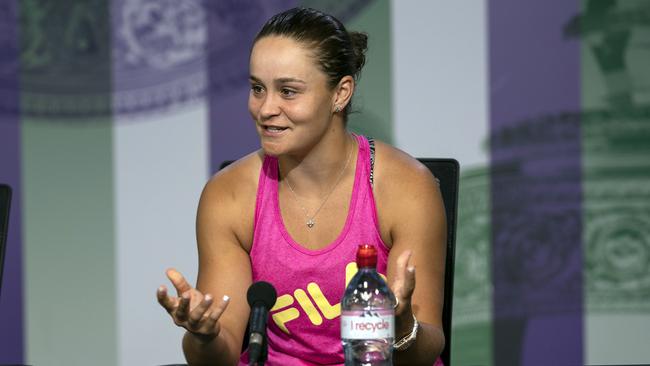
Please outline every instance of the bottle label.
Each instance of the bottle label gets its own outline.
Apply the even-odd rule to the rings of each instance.
[[[342,311],[341,318],[341,339],[379,339],[394,338],[394,310],[372,310],[370,311]]]

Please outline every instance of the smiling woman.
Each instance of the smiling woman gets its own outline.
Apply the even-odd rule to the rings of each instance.
[[[395,364],[433,365],[444,346],[441,322],[446,225],[440,190],[428,169],[407,154],[386,144],[346,131],[346,121],[359,73],[365,62],[367,35],[348,31],[336,18],[312,9],[296,8],[279,14],[270,19],[256,36],[250,56],[250,93],[248,107],[261,141],[261,149],[242,158],[217,174],[207,183],[200,200],[197,219],[199,269],[197,285],[193,288],[178,271],[171,269],[166,273],[178,292],[178,297],[169,296],[164,285],[158,289],[158,300],[178,325],[187,329],[182,346],[190,364],[249,364],[248,353],[239,354],[250,309],[244,296],[253,281],[269,281],[278,291],[268,331],[268,364],[320,364],[343,365],[344,357],[340,337],[340,303],[346,284],[356,269],[353,265],[358,244],[375,245],[378,253],[377,270],[386,276],[397,299],[395,335],[401,345],[394,355]],[[418,283],[415,287],[415,267],[418,266]]]
[[[252,51],[250,64],[251,78],[251,93],[249,99],[249,108],[251,115],[256,122],[261,138],[262,147],[266,153],[275,156],[293,151],[302,155],[325,137],[345,142],[345,130],[341,116],[335,117],[350,100],[354,86],[354,80],[348,75],[343,76],[339,85],[330,89],[326,74],[319,70],[310,50],[305,45],[285,36],[271,35],[258,39]]]

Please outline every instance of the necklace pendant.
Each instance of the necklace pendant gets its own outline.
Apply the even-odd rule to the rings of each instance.
[[[315,226],[315,221],[314,223],[313,219],[309,219],[307,222],[307,226],[309,229],[313,228],[314,224]]]

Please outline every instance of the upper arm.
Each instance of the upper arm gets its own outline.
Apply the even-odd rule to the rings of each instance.
[[[416,284],[412,299],[413,310],[419,320],[440,327],[444,296],[444,280],[447,230],[444,206],[439,186],[430,171],[416,160],[401,152],[396,152],[391,156],[384,156],[381,181],[380,197],[381,201],[379,208],[383,209],[384,222],[388,227],[391,243],[387,274],[390,281],[394,276],[396,269],[396,260],[405,250],[411,250],[413,254],[410,263],[416,267]]]
[[[230,303],[220,319],[220,324],[230,348],[238,352],[241,344],[250,310],[246,298],[246,292],[253,280],[249,255],[245,247],[251,243],[243,243],[242,232],[248,232],[252,239],[252,217],[254,210],[255,191],[252,192],[252,198],[248,197],[251,193],[240,181],[241,175],[229,171],[225,174],[218,174],[207,184],[201,196],[197,216],[197,237],[199,260],[199,269],[197,279],[197,289],[203,293],[213,295],[217,303],[225,295],[230,296]],[[234,184],[237,180],[241,184]],[[249,201],[253,202],[252,208]]]

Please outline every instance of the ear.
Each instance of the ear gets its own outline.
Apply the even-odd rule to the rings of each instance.
[[[354,92],[355,86],[355,82],[352,76],[347,75],[342,78],[341,79],[335,88],[334,96],[333,100],[332,111],[336,112],[337,107],[341,112],[348,105],[351,99]]]

